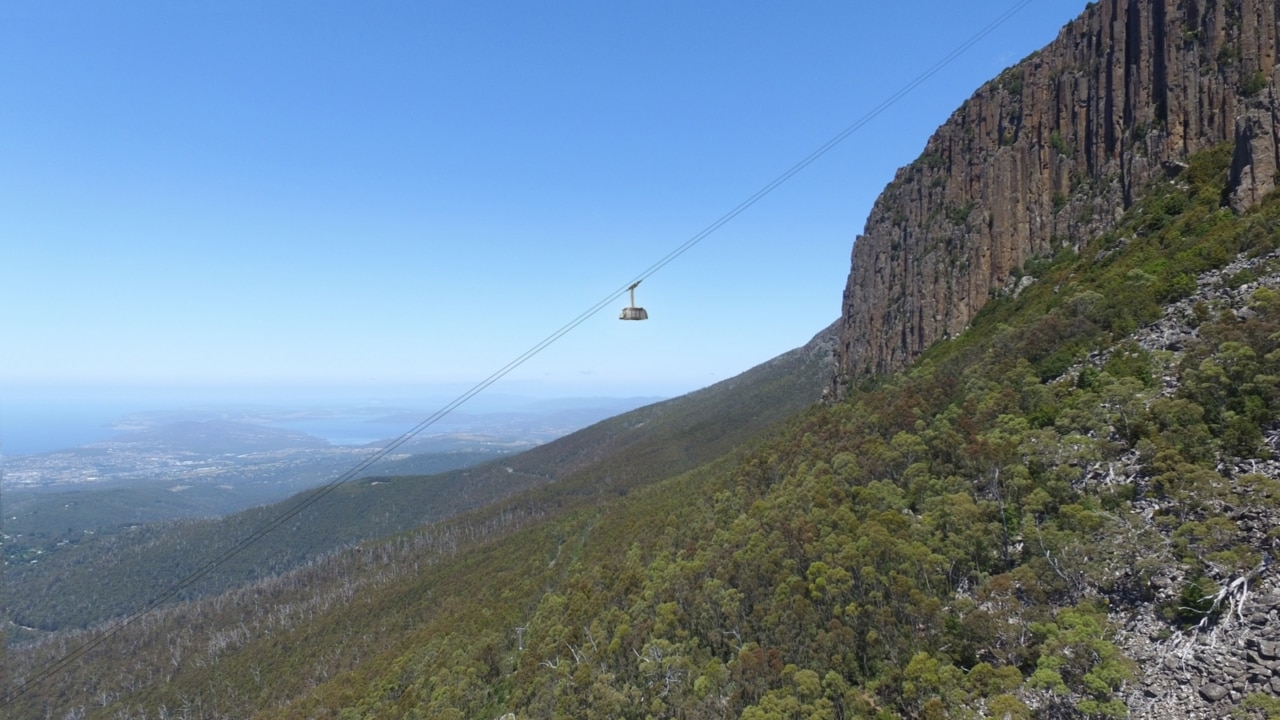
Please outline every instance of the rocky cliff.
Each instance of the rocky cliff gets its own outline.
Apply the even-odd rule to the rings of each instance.
[[[1150,181],[1179,172],[1187,155],[1229,141],[1235,145],[1229,202],[1240,210],[1276,186],[1278,165],[1280,13],[1276,0],[1102,0],[1064,27],[1055,41],[982,87],[930,138],[921,157],[898,173],[875,203],[863,235],[857,239],[845,293],[837,353],[837,391],[851,380],[900,368],[935,341],[960,333],[993,293],[1009,286],[1026,260],[1076,247],[1113,223]]]

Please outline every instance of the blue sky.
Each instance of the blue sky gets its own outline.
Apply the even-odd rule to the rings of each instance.
[[[11,0],[0,6],[0,318],[0,387],[10,394],[97,387],[302,389],[465,388],[497,369],[621,286],[877,105],[1015,4],[1011,2],[326,2],[78,2]],[[801,174],[639,286],[637,298],[652,318],[640,324],[617,321],[621,299],[518,369],[495,390],[562,395],[675,395],[725,379],[806,341],[838,315],[852,244],[874,199],[897,168],[916,158],[929,135],[981,83],[1052,39],[1084,1],[1039,0]]]

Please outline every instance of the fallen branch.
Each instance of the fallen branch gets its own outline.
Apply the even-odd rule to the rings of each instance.
[[[1225,603],[1228,609],[1226,614],[1229,616],[1234,612],[1240,622],[1244,623],[1243,609],[1248,597],[1249,583],[1259,575],[1269,566],[1270,560],[1269,555],[1264,554],[1262,561],[1250,571],[1227,584],[1214,595],[1209,609],[1197,625],[1197,630],[1203,630],[1207,628],[1210,621]]]

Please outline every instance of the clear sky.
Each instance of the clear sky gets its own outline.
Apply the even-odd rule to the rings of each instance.
[[[876,106],[1015,4],[1014,0],[895,2],[440,2],[224,1],[215,3],[6,0],[0,9],[0,384],[9,393],[98,386],[311,388],[466,387],[498,369],[644,270]],[[673,396],[724,379],[801,344],[838,316],[852,245],[875,198],[897,168],[917,157],[931,131],[984,81],[1051,40],[1085,1],[1039,0],[798,176],[639,286],[637,298],[651,320],[621,323],[619,300],[516,371],[494,391]]]

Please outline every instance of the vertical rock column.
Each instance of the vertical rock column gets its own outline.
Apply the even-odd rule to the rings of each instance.
[[[902,368],[935,341],[961,333],[983,305],[1028,259],[1068,247],[1076,249],[1110,226],[1167,164],[1229,140],[1237,144],[1232,174],[1234,206],[1243,209],[1275,187],[1280,148],[1276,98],[1280,96],[1277,0],[1102,0],[1066,26],[1052,43],[977,90],[930,138],[918,160],[899,170],[875,203],[852,254],[852,267],[844,296],[837,355],[837,394],[852,380]]]

